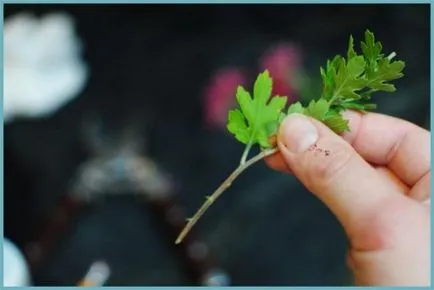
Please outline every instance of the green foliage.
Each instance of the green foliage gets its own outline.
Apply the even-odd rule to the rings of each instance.
[[[361,48],[362,54],[360,55],[354,50],[354,39],[350,35],[346,58],[339,55],[335,56],[332,60],[327,60],[326,67],[320,68],[320,72],[323,85],[323,91],[318,101],[312,100],[304,110],[299,103],[292,104],[288,110],[288,114],[293,113],[301,113],[317,119],[321,121],[337,133],[349,130],[348,123],[342,116],[342,111],[349,109],[365,112],[376,108],[375,104],[369,102],[373,93],[379,91],[388,92],[392,92],[396,91],[395,86],[389,82],[395,80],[404,76],[402,72],[405,66],[404,61],[393,61],[394,53],[386,57],[382,52],[382,44],[375,40],[374,34],[368,30],[365,31],[365,40],[361,42]],[[322,113],[326,110],[325,114]]]
[[[390,81],[403,77],[404,61],[391,61],[396,54],[392,53],[386,58],[382,53],[382,44],[375,41],[374,34],[367,30],[365,34],[365,41],[361,42],[361,56],[354,50],[354,38],[350,36],[346,57],[338,55],[331,60],[327,60],[325,68],[319,68],[322,81],[322,92],[317,100],[313,99],[304,107],[299,101],[289,106],[286,115],[283,111],[287,101],[286,97],[277,96],[271,97],[272,87],[272,80],[267,70],[260,74],[254,83],[253,92],[253,97],[243,87],[239,86],[236,93],[236,98],[240,108],[229,111],[227,128],[237,140],[247,146],[241,158],[240,164],[235,170],[214,192],[199,209],[182,230],[175,243],[180,243],[198,220],[211,205],[234,181],[241,173],[256,162],[279,151],[271,137],[276,134],[282,121],[287,115],[297,113],[312,117],[320,121],[337,133],[349,130],[348,121],[343,118],[342,112],[347,109],[357,110],[363,112],[374,109],[376,104],[369,103],[372,93],[379,91],[393,92],[397,89]],[[256,156],[247,160],[248,153],[254,144],[259,145],[263,150]]]
[[[272,88],[272,80],[267,70],[258,76],[253,89],[253,99],[250,95],[243,87],[239,86],[236,94],[236,98],[241,108],[230,111],[229,114],[227,129],[242,143],[248,145],[259,144],[262,148],[272,147],[268,140],[271,131],[274,131],[280,120],[282,110],[286,107],[287,97],[275,96],[270,99]]]
[[[312,117],[322,122],[338,134],[349,130],[348,121],[343,118],[342,111],[350,109],[365,112],[376,108],[375,104],[369,102],[373,93],[378,91],[393,92],[397,89],[390,82],[402,77],[405,65],[404,61],[394,61],[395,52],[386,57],[382,52],[382,44],[375,40],[374,34],[366,29],[364,41],[360,41],[361,55],[354,49],[354,39],[350,35],[346,56],[337,55],[326,62],[326,66],[319,68],[322,82],[322,92],[318,99],[313,99],[304,107],[299,101],[289,106],[286,115],[283,111],[286,104],[286,97],[277,96],[271,97],[272,85],[272,80],[267,70],[260,74],[254,84],[253,97],[242,86],[238,87],[236,95],[240,108],[230,111],[227,128],[240,142],[250,147],[256,143],[263,148],[269,148],[275,146],[269,142],[269,137],[276,133],[282,120],[289,114],[297,113]]]

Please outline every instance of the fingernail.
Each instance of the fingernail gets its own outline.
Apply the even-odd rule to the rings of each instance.
[[[308,118],[300,114],[291,114],[284,120],[280,128],[280,132],[281,140],[285,146],[290,152],[295,153],[300,153],[306,151],[310,147],[316,143],[319,137],[318,132],[316,128]]]

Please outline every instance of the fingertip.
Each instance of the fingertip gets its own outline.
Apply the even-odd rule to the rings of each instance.
[[[279,128],[278,141],[279,146],[285,156],[289,155],[293,155],[301,153],[307,150],[318,140],[319,136],[319,132],[312,119],[308,117],[301,114],[289,114],[282,123],[281,127]]]

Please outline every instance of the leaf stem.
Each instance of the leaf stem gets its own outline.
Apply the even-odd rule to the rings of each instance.
[[[244,165],[242,164],[246,163],[247,158],[251,148],[253,144],[251,143],[253,142],[251,142],[247,144],[245,148],[240,161],[240,165]]]
[[[336,94],[339,93],[340,93],[338,89],[334,95],[333,93],[332,99],[331,97],[328,103],[328,106],[331,107],[336,100],[338,95]]]
[[[205,212],[218,198],[225,190],[229,188],[235,179],[243,172],[252,165],[268,156],[272,155],[280,150],[276,147],[274,148],[268,149],[261,151],[261,152],[245,162],[239,165],[220,186],[216,189],[212,195],[207,197],[207,199],[191,219],[187,219],[189,220],[177,238],[174,244],[179,244],[185,237],[200,218]]]

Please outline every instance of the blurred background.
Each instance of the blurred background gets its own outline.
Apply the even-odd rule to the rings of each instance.
[[[331,286],[352,284],[352,279],[345,263],[347,243],[337,219],[294,178],[270,170],[262,163],[248,170],[203,217],[183,244],[175,246],[174,241],[186,217],[192,215],[204,200],[236,166],[243,148],[225,129],[227,110],[233,106],[235,87],[240,83],[249,89],[258,73],[267,67],[274,79],[276,93],[287,95],[291,101],[311,99],[320,93],[319,67],[336,54],[345,52],[350,33],[359,44],[364,31],[369,28],[383,44],[385,53],[396,51],[399,59],[406,61],[405,77],[396,82],[398,92],[391,94],[377,94],[378,111],[408,120],[429,129],[430,108],[429,85],[429,5],[13,5],[5,6],[4,57],[4,135],[4,234],[21,252],[28,270],[28,282],[11,272],[11,283],[55,286],[84,285],[134,286],[147,285]]]

